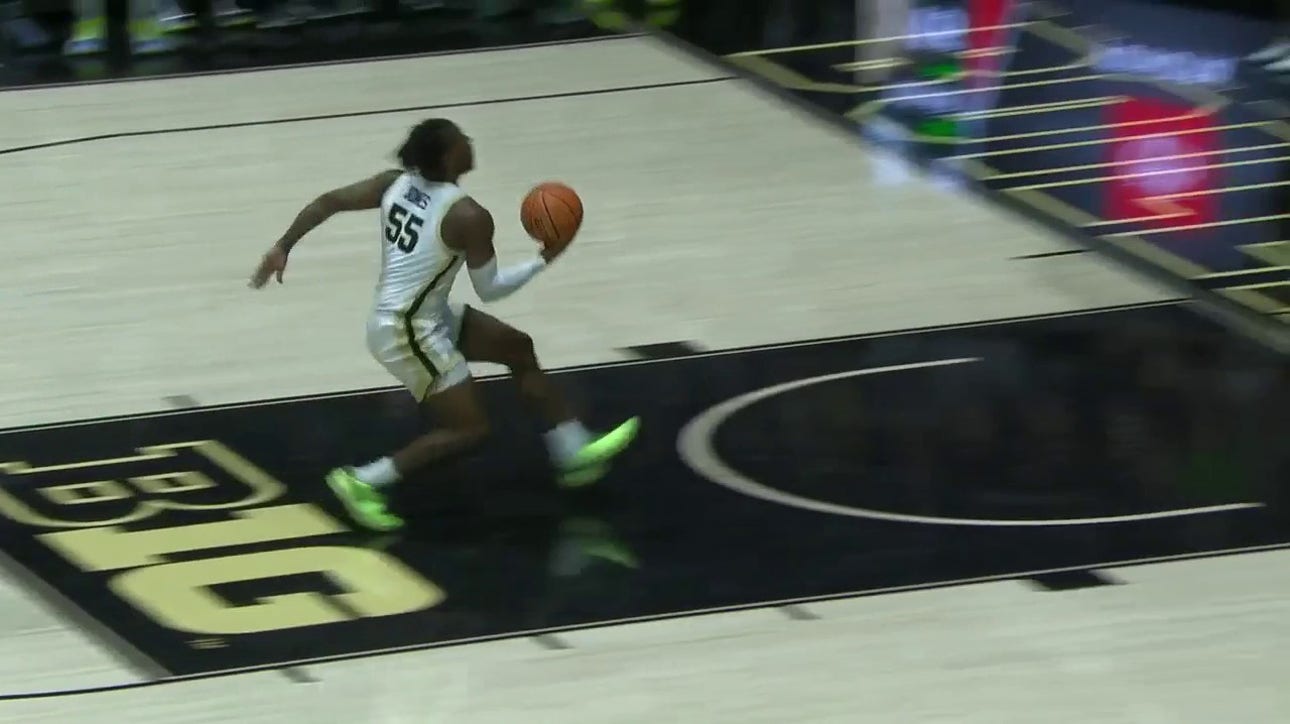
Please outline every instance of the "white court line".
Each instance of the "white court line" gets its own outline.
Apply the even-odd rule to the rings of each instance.
[[[949,158],[979,158],[1087,146],[1104,146],[1110,144],[1161,137],[1172,138],[1199,133],[1206,133],[1267,125],[1267,122],[1249,122],[1177,131],[1159,131],[1142,134],[1045,145],[1020,147],[1015,149],[999,149],[977,153],[956,155]],[[1290,141],[1281,141],[1276,143],[1259,146],[1222,148],[1212,152],[1219,153],[1231,150],[1249,150],[1290,146]],[[1104,130],[1118,130],[1122,124],[1104,124]],[[983,140],[1006,140],[1003,136]],[[1070,132],[1067,128],[1062,132]]]
[[[816,50],[858,46],[862,45],[943,35],[968,35],[968,28],[937,31],[929,31],[910,34],[888,36],[806,45],[781,47],[777,48],[739,52],[730,54],[724,57],[750,57]],[[1039,20],[978,27],[969,30],[975,32],[1025,27],[1044,21]]]
[[[1066,126],[1040,131],[995,135],[973,136],[958,139],[956,143],[967,145],[977,145],[1000,141],[1006,141],[1111,129],[1121,129],[1143,125],[1191,120],[1205,117],[1211,114],[1210,108],[1203,107],[1181,115],[1157,119],[1148,119],[1115,123],[1101,123],[1082,126]],[[1066,101],[1060,101],[1022,106],[1004,106],[994,109],[953,113],[949,116],[956,120],[978,120],[1015,115],[1034,115],[1071,110],[1085,110],[1091,107],[1111,105],[1127,97],[1123,96],[1108,96]],[[862,104],[845,115],[849,118],[862,120],[868,112],[868,107],[875,104],[888,104],[886,100],[879,99]],[[1217,127],[1224,129],[1270,125],[1276,121],[1263,121],[1255,123],[1246,123]],[[956,154],[946,157],[952,159],[973,159],[977,154]],[[1107,142],[1103,138],[1100,143]]]
[[[740,494],[793,508],[854,518],[928,525],[991,527],[1036,527],[1089,525],[1132,522],[1233,511],[1263,507],[1262,503],[1237,503],[1112,516],[1040,519],[983,519],[904,514],[830,503],[785,492],[749,478],[725,463],[717,453],[712,442],[719,427],[739,411],[760,401],[800,388],[841,379],[981,362],[983,358],[954,358],[925,362],[859,369],[799,379],[766,387],[736,396],[709,408],[688,422],[678,435],[677,450],[682,461],[703,478]]]
[[[1281,141],[1275,143],[1246,146],[1217,148],[1191,152],[1149,156],[1131,161],[1116,160],[1059,167],[1046,167],[1025,171],[996,174],[988,179],[1022,178],[1026,177],[1048,175],[1056,173],[1102,169],[1129,165],[1136,162],[1147,163],[1226,155],[1250,151],[1270,150],[1290,146],[1290,142]],[[1211,168],[1219,168],[1225,166],[1200,166],[1177,169],[1165,169],[1151,174],[1174,173]],[[1285,156],[1265,159],[1256,159],[1239,163],[1227,162],[1231,165],[1247,165],[1251,163],[1269,163],[1290,158]],[[1099,142],[1103,145],[1114,143],[1116,138]],[[1144,176],[1150,174],[1144,173],[1136,173],[1131,176]],[[1038,148],[1025,150],[1042,150]]]
[[[814,79],[788,67],[758,56],[735,55],[724,56],[729,63],[772,82],[783,88],[844,95],[858,95],[864,93],[878,93],[905,88],[944,84],[945,80],[903,81],[870,85]],[[1115,77],[1115,74],[1086,74],[1074,77],[992,85],[986,88],[966,88],[954,90],[943,90],[932,93],[901,95],[890,98],[874,98],[865,104],[878,104],[927,98],[940,98],[968,93],[979,94],[1010,89],[1060,84]],[[962,77],[972,77],[979,74],[966,74]]]
[[[740,354],[815,346],[869,339],[941,333],[946,331],[1003,325],[1020,324],[1037,321],[1104,314],[1167,306],[1178,306],[1193,302],[1192,298],[1177,298],[1150,302],[1036,315],[977,321],[920,328],[871,332],[825,338],[766,344],[700,352],[680,358],[648,358],[604,361],[548,370],[546,374],[565,374],[614,368],[666,363]],[[238,409],[396,392],[404,388],[396,386],[381,387],[339,391],[285,398],[253,400],[182,409],[165,409],[146,412],[0,429],[0,436],[28,432],[182,415],[190,415],[223,410]],[[498,381],[510,377],[505,374],[476,377],[481,382]]]
[[[879,89],[913,87],[962,81],[972,77],[995,78],[1052,73],[1091,67],[1089,60],[1086,56],[1074,62],[1060,65],[1037,68],[1011,69],[1000,71],[978,71],[964,70],[954,75],[943,78],[924,81],[901,81],[883,86],[874,86],[870,88]],[[908,59],[892,57],[879,59],[836,64],[831,67],[841,73],[856,73],[871,69],[881,69],[885,67],[900,67],[909,63]],[[967,51],[961,51],[954,54],[966,59],[972,59],[975,55]],[[980,57],[990,57],[987,53],[974,54]],[[891,63],[888,65],[875,65],[880,63]],[[1004,55],[1007,53],[994,53],[994,55]]]
[[[1285,213],[1255,217],[1241,217],[1233,219],[1162,228],[1111,233],[1102,235],[1106,238],[1114,238],[1172,233],[1177,232],[1263,222],[1279,220],[1290,218],[1290,214]],[[1262,268],[1248,271],[1264,271]]]
[[[1122,102],[1126,96],[1101,96],[1088,98],[1047,102],[1023,105],[1003,106],[982,110],[953,112],[949,117],[956,120],[980,120],[1018,115],[1032,115],[1070,110],[1084,110],[1094,107],[1102,107]],[[1071,132],[1072,127],[1063,127],[1055,130],[996,136],[988,136],[972,137],[972,141],[981,142],[1039,135],[1051,135],[1058,133]],[[1109,124],[1099,124],[1094,126],[1087,127],[1083,130],[1097,130]]]
[[[1142,199],[1146,202],[1165,201],[1187,198],[1202,197],[1240,191],[1271,188],[1290,185],[1290,180],[1231,186],[1220,186],[1210,189],[1193,190],[1161,194]]]
[[[1102,123],[1083,126],[1066,126],[1043,131],[980,137],[968,139],[972,142],[986,142],[1063,134],[1087,131],[1106,130],[1113,128],[1126,128],[1132,126],[1173,122],[1193,119],[1203,117],[1198,113],[1190,113],[1182,115],[1159,119],[1150,119],[1117,123]],[[977,118],[977,114],[987,114],[993,111],[978,111],[952,115],[955,119],[973,120]],[[1027,112],[1035,114],[1043,112],[1050,112],[1048,108]],[[1054,111],[1070,110],[1070,107],[1056,107]],[[982,118],[994,117],[990,115],[981,115]],[[1069,101],[1054,103],[1070,103]],[[1006,109],[1014,107],[1003,107]]]
[[[1152,222],[1194,216],[1195,210],[1177,203],[1175,199],[1199,197],[1210,197],[1230,192],[1290,185],[1290,181],[1283,181],[1180,192],[1147,197],[1136,202],[1143,208],[1172,209],[1150,216],[1119,219],[1104,219],[1083,224],[1081,228],[1092,228]],[[1103,237],[1115,237],[1134,236],[1242,224],[1284,219],[1290,215],[1279,214],[1259,217],[1240,217],[1233,219],[1182,226],[1173,226],[1161,229],[1149,229],[1108,234]],[[1217,273],[1202,275],[1208,277],[1229,274],[1247,274],[1254,270],[1240,270],[1231,272]],[[1271,271],[1271,267],[1259,271]]]
[[[1290,156],[1226,162],[1196,166],[1121,174],[1063,181],[1007,187],[1011,191],[1031,191],[1041,189],[1062,187],[1131,179],[1170,174],[1180,174],[1212,169],[1273,163],[1290,160]],[[1111,162],[1107,164],[1091,164],[1080,167],[1070,167],[1041,172],[1025,172],[1018,174],[1003,174],[986,177],[982,180],[987,181],[1003,179],[1018,176],[1026,176],[1075,170],[1085,170],[1110,165],[1123,165],[1124,162]],[[1221,155],[1221,151],[1208,151],[1198,154],[1184,154],[1181,156],[1212,155]],[[1152,161],[1168,160],[1173,157],[1162,156],[1146,159]]]
[[[895,96],[887,99],[877,99],[888,103],[899,102],[928,98],[942,98],[950,96],[965,94],[979,94],[1000,92],[1011,89],[1042,86],[1046,86],[1095,80],[1108,77],[1106,74],[1086,74],[1078,77],[1031,81],[1020,83],[1005,83],[983,89],[972,88],[952,90],[933,93]],[[873,89],[885,89],[887,86],[874,86]],[[872,88],[862,88],[864,92]]]

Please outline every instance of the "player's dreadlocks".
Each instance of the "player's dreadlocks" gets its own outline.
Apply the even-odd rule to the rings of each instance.
[[[445,172],[443,163],[455,135],[456,126],[449,119],[433,118],[422,121],[411,129],[407,138],[397,151],[398,160],[404,169],[415,172],[427,180],[442,180]]]

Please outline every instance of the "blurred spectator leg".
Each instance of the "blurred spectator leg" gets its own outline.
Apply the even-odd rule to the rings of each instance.
[[[314,7],[306,0],[273,0],[268,6],[259,12],[257,20],[257,27],[264,29],[273,29],[297,26],[304,24],[314,15]]]
[[[311,0],[312,10],[309,18],[317,20],[331,19],[364,14],[370,11],[370,4],[363,0]]]
[[[1281,25],[1282,31],[1274,42],[1250,55],[1247,59],[1252,62],[1263,65],[1268,70],[1274,72],[1283,72],[1290,71],[1290,0],[1275,0],[1279,16],[1278,21]]]
[[[161,8],[158,0],[128,0],[129,12],[129,22],[128,29],[132,54],[138,55],[151,55],[172,52],[177,48],[178,43],[171,37],[167,35],[161,21]]]
[[[476,17],[481,20],[491,20],[504,17],[521,9],[524,4],[522,0],[477,0],[474,4]]]
[[[239,5],[236,0],[212,0],[212,12],[215,22],[220,27],[227,28],[247,26],[255,23],[255,16],[250,10]]]
[[[856,65],[855,83],[866,85],[883,84],[891,77],[893,70],[903,62],[898,56],[902,55],[904,45],[900,37],[909,32],[911,5],[910,0],[871,0],[867,2],[857,2],[855,39],[868,41],[857,46],[855,55]]]
[[[21,0],[0,0],[0,23],[4,24],[0,32],[0,61],[8,56],[14,49],[25,50],[40,48],[48,45],[51,41],[50,36],[39,23],[28,16]]]
[[[158,0],[157,5],[158,11],[157,15],[158,21],[165,32],[183,32],[192,30],[196,27],[197,23],[195,14],[182,5],[178,0]]]
[[[585,18],[578,0],[544,0],[538,4],[537,15],[539,22],[545,25],[560,26],[579,22]]]
[[[105,0],[73,0],[72,7],[73,14],[72,31],[64,46],[64,54],[70,56],[99,54],[106,51],[107,43],[107,27],[105,9]]]
[[[413,11],[423,11],[436,10],[447,6],[446,0],[399,0],[399,7],[406,10]]]
[[[645,23],[651,27],[660,28],[669,28],[678,22],[684,9],[684,0],[646,0],[645,13]]]
[[[21,8],[19,2],[8,2],[0,0],[0,67],[9,61],[13,53],[13,44],[11,40],[14,26],[21,16]]]

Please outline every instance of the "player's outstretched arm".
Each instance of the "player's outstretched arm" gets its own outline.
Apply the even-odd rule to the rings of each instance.
[[[379,207],[384,194],[389,187],[403,172],[398,170],[388,170],[355,183],[323,193],[301,209],[289,227],[265,255],[250,281],[251,288],[260,288],[273,276],[281,283],[288,256],[291,250],[303,237],[333,216],[341,212],[373,209]]]
[[[443,240],[450,248],[464,253],[471,283],[482,301],[491,302],[512,294],[533,279],[559,252],[545,249],[532,259],[503,268],[498,267],[493,239],[495,227],[491,213],[468,196],[454,204],[445,217],[442,227]]]

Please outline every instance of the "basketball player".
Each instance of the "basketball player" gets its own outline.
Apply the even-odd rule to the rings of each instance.
[[[290,251],[305,235],[339,212],[380,209],[382,266],[366,337],[369,351],[433,416],[440,425],[391,455],[355,468],[338,468],[327,475],[328,484],[358,524],[379,531],[397,530],[404,522],[387,509],[385,491],[416,470],[477,447],[489,433],[489,423],[466,362],[481,361],[507,365],[527,405],[550,426],[544,437],[561,485],[586,485],[603,476],[611,459],[626,448],[638,432],[639,420],[634,417],[605,434],[589,433],[539,366],[530,336],[479,310],[448,300],[453,281],[464,261],[473,287],[484,302],[500,299],[522,288],[562,253],[569,243],[547,243],[533,259],[500,268],[493,245],[494,222],[489,212],[457,186],[460,178],[474,167],[471,141],[451,121],[430,118],[414,127],[397,153],[401,167],[323,194],[302,209],[293,223],[265,255],[250,280],[251,288],[261,289],[272,276],[281,284]]]

